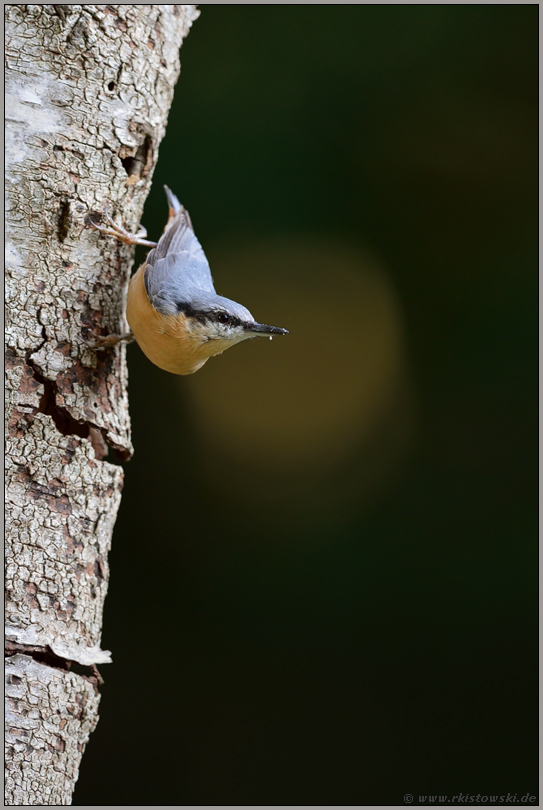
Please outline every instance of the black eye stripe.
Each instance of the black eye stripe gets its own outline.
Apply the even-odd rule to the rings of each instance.
[[[241,320],[235,316],[228,314],[225,310],[207,311],[196,310],[189,302],[180,301],[176,303],[177,311],[202,323],[206,323],[213,322],[238,326],[241,324]]]
[[[208,313],[205,313],[194,309],[190,304],[186,302],[181,301],[177,303],[177,311],[186,315],[186,316],[194,319],[201,323],[205,323],[209,317]]]
[[[212,317],[218,322],[224,324],[229,324],[233,326],[239,326],[241,322],[238,318],[223,311],[219,311],[214,313],[213,313]]]

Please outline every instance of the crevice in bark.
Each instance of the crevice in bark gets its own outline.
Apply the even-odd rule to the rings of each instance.
[[[70,9],[61,4],[52,4],[52,8],[57,16],[63,21],[68,17],[70,13]]]
[[[46,378],[30,356],[27,356],[27,362],[33,373],[34,377],[43,387],[43,392],[36,412],[43,413],[51,417],[58,431],[65,436],[74,435],[90,440],[97,460],[102,460],[109,455],[109,449],[113,451],[112,456],[107,460],[111,463],[117,464],[128,461],[131,453],[110,440],[106,430],[86,421],[80,421],[74,418],[66,408],[59,405],[57,399],[58,389],[56,383]]]
[[[33,658],[37,662],[61,671],[70,671],[84,678],[91,683],[97,692],[99,686],[105,682],[95,664],[87,666],[78,663],[64,658],[57,655],[47,646],[38,646],[21,644],[7,640],[5,642],[5,657],[8,658],[19,653]],[[12,683],[15,676],[10,676]]]

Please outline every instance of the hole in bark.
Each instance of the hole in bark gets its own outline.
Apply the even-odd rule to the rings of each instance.
[[[121,158],[121,162],[128,176],[134,175],[145,176],[148,172],[149,168],[148,164],[152,148],[152,138],[148,134],[141,145],[139,146],[135,155]]]
[[[135,157],[127,157],[125,158],[121,158],[121,162],[126,172],[129,176],[138,172],[135,168],[136,161]]]
[[[69,202],[65,200],[60,203],[60,209],[58,225],[58,237],[60,242],[63,243],[68,236],[71,218]]]
[[[107,86],[108,91],[112,92],[114,91],[116,86],[114,81],[110,81]]]

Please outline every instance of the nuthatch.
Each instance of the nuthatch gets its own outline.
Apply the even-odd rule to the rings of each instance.
[[[105,213],[111,227],[105,228],[90,222],[95,228],[128,244],[140,244],[154,248],[130,280],[126,315],[132,334],[106,337],[91,346],[96,349],[108,347],[133,336],[148,359],[162,369],[175,374],[186,375],[196,372],[211,357],[248,338],[289,334],[287,330],[258,323],[244,306],[216,294],[207,258],[194,232],[189,215],[169,188],[165,186],[169,207],[169,220],[158,244],[145,240],[146,232],[142,227],[135,236],[122,229]]]

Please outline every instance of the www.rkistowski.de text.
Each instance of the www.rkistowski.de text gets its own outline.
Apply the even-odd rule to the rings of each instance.
[[[454,795],[418,795],[418,804],[433,804],[448,803],[453,804],[476,803],[486,804],[501,803],[510,803],[537,804],[537,797],[528,793],[524,795],[514,794],[508,793],[503,795],[477,794],[466,794],[461,793]],[[404,802],[407,804],[412,804],[415,798],[413,794],[404,794]]]

